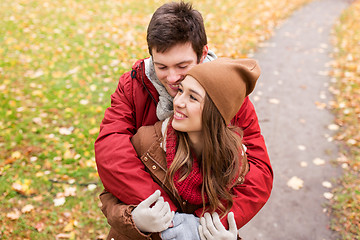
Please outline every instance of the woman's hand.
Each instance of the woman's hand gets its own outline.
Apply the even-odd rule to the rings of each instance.
[[[172,222],[174,214],[170,209],[169,203],[163,201],[165,200],[160,196],[160,191],[156,190],[153,194],[139,204],[132,212],[132,217],[137,228],[142,232],[161,232],[168,228]],[[154,207],[150,207],[153,203]]]
[[[212,216],[208,213],[204,213],[204,217],[201,217],[200,220],[199,232],[201,240],[236,240],[237,238],[237,230],[236,223],[235,221],[233,212],[230,212],[228,215],[229,230],[226,230],[224,226],[222,224],[220,220],[219,216],[215,211],[212,215]]]

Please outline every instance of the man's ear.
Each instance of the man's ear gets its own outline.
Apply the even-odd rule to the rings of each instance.
[[[203,48],[203,51],[200,61],[201,64],[205,59],[208,53],[208,47],[206,44]]]

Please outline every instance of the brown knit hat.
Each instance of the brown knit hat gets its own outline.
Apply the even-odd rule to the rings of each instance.
[[[257,61],[250,59],[239,59],[235,60],[227,58],[219,58],[213,61],[200,64],[193,67],[187,74],[193,77],[202,85],[209,96],[212,100],[223,117],[226,123],[229,124],[231,120],[239,110],[246,96],[252,92],[259,77],[261,71]]]

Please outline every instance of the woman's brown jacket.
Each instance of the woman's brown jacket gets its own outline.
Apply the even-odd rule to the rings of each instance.
[[[164,189],[178,208],[177,212],[190,213],[194,213],[194,211],[202,206],[190,204],[183,200],[179,195],[175,195],[171,190],[169,183],[165,181],[167,166],[165,153],[161,146],[163,140],[161,130],[162,122],[158,122],[153,126],[148,126],[140,128],[138,132],[132,137],[132,143],[138,155],[148,171],[156,182]],[[133,221],[131,213],[132,211],[137,205],[128,205],[121,202],[113,195],[106,191],[105,191],[100,194],[100,199],[102,203],[101,209],[106,217],[111,228],[107,239],[124,240],[161,239],[158,233],[148,234],[144,234],[137,229]]]

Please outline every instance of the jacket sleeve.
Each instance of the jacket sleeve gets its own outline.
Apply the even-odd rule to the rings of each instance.
[[[238,185],[233,188],[233,192],[234,196],[233,201],[233,206],[230,211],[234,213],[235,218],[238,229],[243,226],[255,216],[264,205],[270,196],[273,182],[273,173],[264,140],[259,127],[258,120],[254,107],[248,97],[247,97],[237,115],[232,121],[233,124],[242,128],[244,132],[244,136],[243,141],[247,148],[247,157],[250,169],[245,178],[244,183]],[[227,216],[221,219],[224,226],[228,228]],[[196,210],[196,215],[201,214],[202,210]]]
[[[144,234],[138,229],[133,221],[131,213],[136,206],[137,205],[127,205],[121,202],[113,195],[105,190],[100,194],[100,200],[102,204],[101,209],[103,213],[106,217],[108,222],[112,229],[109,233],[114,232],[119,233],[128,237],[131,239],[148,239],[152,234]]]
[[[135,117],[134,115],[135,109],[133,95],[133,82],[136,81],[130,78],[130,73],[125,73],[120,79],[117,89],[111,96],[111,106],[106,111],[100,127],[100,132],[95,144],[95,153],[97,168],[100,178],[106,190],[110,192],[123,202],[127,204],[138,204],[159,189],[166,202],[168,201],[172,210],[176,210],[176,206],[171,201],[169,197],[166,193],[159,185],[154,182],[149,173],[145,171],[145,167],[138,157],[131,142],[131,138],[136,131]]]
[[[265,204],[270,196],[273,183],[273,173],[263,136],[262,136],[256,113],[253,105],[249,99],[249,97],[247,97],[234,120],[233,124],[242,128],[244,133],[243,141],[247,148],[247,157],[250,169],[245,178],[245,182],[233,188],[235,197],[234,200],[234,204],[231,210],[235,213],[235,218],[238,228],[240,228],[253,218]]]

